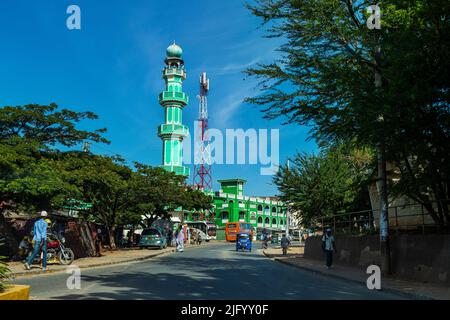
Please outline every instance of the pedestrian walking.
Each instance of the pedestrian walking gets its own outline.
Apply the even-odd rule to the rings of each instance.
[[[100,228],[98,228],[96,233],[95,234],[94,242],[95,244],[96,252],[96,256],[99,257],[103,255],[101,255],[102,237],[102,232]]]
[[[133,246],[133,236],[134,230],[132,229],[128,231],[127,236],[127,246],[130,248],[134,247]]]
[[[178,231],[177,238],[177,247],[176,251],[179,252],[183,252],[184,250],[184,242],[185,238],[183,230],[183,226],[180,226]]]
[[[47,229],[48,225],[45,220],[48,215],[46,211],[42,211],[40,215],[42,218],[36,221],[33,227],[33,232],[34,248],[32,254],[29,256],[24,265],[27,270],[30,270],[30,266],[35,258],[40,252],[42,247],[43,254],[42,259],[42,270],[46,272],[47,260]]]
[[[196,229],[191,229],[191,242],[192,244],[196,244],[197,237],[197,233]]]
[[[326,259],[326,263],[325,268],[330,269],[332,265],[333,259],[333,252],[337,253],[336,245],[335,244],[335,240],[332,234],[332,229],[328,228],[322,239],[322,249],[325,253]]]
[[[169,228],[167,231],[167,240],[168,246],[172,246],[173,234],[172,230]]]
[[[281,244],[283,255],[287,255],[287,251],[290,244],[290,242],[289,238],[286,237],[286,234],[283,234],[281,240]]]
[[[197,235],[196,241],[197,245],[201,245],[202,239],[201,234],[198,230]]]
[[[265,232],[263,235],[263,237],[262,248],[265,249],[269,248],[268,247],[268,236]]]

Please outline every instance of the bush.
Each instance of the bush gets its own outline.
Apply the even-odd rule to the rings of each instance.
[[[5,282],[8,278],[8,272],[10,271],[7,266],[5,262],[2,260],[6,258],[7,257],[0,257],[0,292],[3,292],[5,288]]]
[[[3,292],[5,288],[5,282],[8,278],[8,274],[10,270],[8,268],[4,260],[7,257],[0,256],[0,292]],[[0,248],[3,244],[4,246],[4,241],[0,241]]]

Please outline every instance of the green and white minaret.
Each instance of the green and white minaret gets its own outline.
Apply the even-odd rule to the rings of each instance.
[[[182,144],[183,140],[189,133],[188,127],[182,124],[182,109],[188,104],[189,100],[187,94],[183,92],[182,83],[186,78],[186,73],[184,67],[184,62],[182,58],[182,49],[174,43],[167,48],[167,56],[165,60],[165,67],[163,71],[163,77],[166,86],[164,91],[159,95],[160,105],[164,108],[165,116],[165,123],[159,126],[158,131],[158,135],[162,140],[163,144],[162,167],[177,174],[185,176],[189,176],[190,172],[189,168],[183,165],[182,161],[183,157],[183,148]]]

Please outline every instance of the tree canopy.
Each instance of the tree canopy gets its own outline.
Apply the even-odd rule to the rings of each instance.
[[[256,0],[249,8],[253,14],[261,18],[268,29],[268,37],[279,37],[286,42],[279,48],[280,57],[271,63],[247,70],[247,74],[260,80],[261,94],[246,100],[261,107],[265,117],[271,119],[282,117],[286,122],[309,126],[311,136],[319,142],[334,143],[341,141],[353,141],[361,146],[376,148],[382,140],[386,153],[386,159],[398,168],[401,176],[399,182],[391,181],[389,191],[393,196],[406,195],[424,204],[437,199],[440,204],[437,209],[428,205],[428,211],[439,225],[448,225],[450,221],[448,206],[450,195],[450,155],[447,147],[450,143],[449,73],[450,31],[450,8],[448,1],[400,0],[390,0],[381,2],[381,29],[370,30],[366,25],[367,13],[365,9],[374,3],[370,1],[332,0]]]
[[[104,129],[89,131],[79,129],[79,121],[98,119],[92,112],[76,112],[65,109],[60,110],[55,103],[48,106],[32,105],[0,108],[0,210],[10,209],[34,213],[40,210],[56,210],[71,207],[71,200],[90,204],[90,208],[80,211],[80,216],[103,225],[107,228],[112,248],[115,247],[114,238],[114,231],[118,225],[130,224],[137,225],[147,220],[149,225],[156,218],[168,218],[170,212],[180,208],[187,210],[202,210],[211,208],[212,199],[202,192],[185,185],[185,178],[157,167],[137,163],[130,167],[122,157],[98,155],[88,152],[75,151],[69,148],[87,141],[103,143],[109,143],[103,136]]]
[[[61,207],[68,196],[76,191],[74,186],[67,180],[63,180],[59,170],[60,164],[65,154],[58,149],[63,146],[70,147],[88,141],[108,143],[106,139],[101,136],[105,129],[90,131],[81,130],[77,128],[77,123],[83,120],[92,119],[97,119],[96,115],[91,112],[77,112],[64,109],[60,110],[56,104],[44,105],[33,104],[22,106],[7,106],[0,109],[0,210],[8,207],[8,203],[13,205],[20,210],[30,212],[38,210]]]
[[[303,226],[308,227],[320,217],[329,217],[340,213],[370,209],[370,204],[367,185],[371,182],[373,155],[366,150],[347,150],[342,146],[324,150],[318,155],[299,153],[281,167],[274,178],[274,182],[278,187],[281,194],[280,199],[286,203],[297,216]]]

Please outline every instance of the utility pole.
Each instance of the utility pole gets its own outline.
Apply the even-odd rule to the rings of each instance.
[[[287,202],[286,204],[286,219],[285,223],[286,237],[290,238],[289,237],[289,231],[290,217],[289,206]],[[287,169],[290,170],[290,161],[288,158],[287,163]]]
[[[285,229],[286,235],[289,239],[289,227],[290,221],[289,210],[287,206],[286,210],[286,214]]]
[[[380,200],[380,249],[382,260],[382,267],[387,275],[391,273],[390,239],[389,234],[388,209],[387,175],[386,170],[385,145],[384,137],[382,134],[381,139],[378,145],[377,150],[378,174],[377,184]],[[379,44],[376,49],[375,56],[376,67],[375,68],[375,87],[379,89],[382,87],[382,80],[380,72],[381,52],[381,48]],[[382,113],[377,120],[382,124],[385,121]]]

